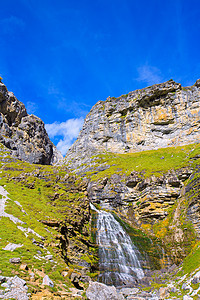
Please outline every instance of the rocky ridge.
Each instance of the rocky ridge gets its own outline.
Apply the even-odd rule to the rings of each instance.
[[[30,163],[43,164],[50,164],[58,161],[62,156],[50,140],[44,126],[44,124],[41,119],[33,115],[28,115],[25,106],[15,97],[13,93],[8,91],[5,85],[0,81],[0,142],[4,144],[7,148],[11,149],[14,156]]]
[[[109,97],[104,101],[99,101],[91,110],[86,118],[82,129],[77,140],[68,151],[65,161],[74,169],[78,168],[83,164],[90,164],[90,157],[98,153],[106,151],[114,153],[129,153],[172,146],[182,145],[196,142],[200,140],[200,136],[199,132],[200,126],[200,79],[192,86],[183,88],[179,83],[170,80],[164,83],[155,85],[123,95],[117,98]]]

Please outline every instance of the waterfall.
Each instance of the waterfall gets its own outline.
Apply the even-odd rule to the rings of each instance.
[[[100,270],[99,281],[109,285],[113,285],[117,286],[126,284],[126,285],[135,283],[136,279],[140,279],[144,277],[144,273],[141,266],[139,259],[140,254],[138,250],[132,242],[130,237],[119,223],[113,216],[111,213],[101,210],[97,210],[91,203],[91,209],[96,211],[98,213],[96,227],[97,227],[96,240],[99,247],[99,266]]]

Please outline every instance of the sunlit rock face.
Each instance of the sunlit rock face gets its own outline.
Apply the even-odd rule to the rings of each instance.
[[[44,124],[41,119],[33,115],[28,115],[24,104],[17,99],[12,92],[9,92],[4,84],[0,81],[0,142],[4,144],[7,147],[12,150],[12,154],[16,157],[22,160],[32,163],[45,164],[49,164],[53,162],[57,162],[61,155],[55,148],[55,147],[50,140],[44,126]]]
[[[84,161],[86,154],[93,154],[97,152],[108,151],[116,153],[128,153],[173,146],[188,144],[200,140],[200,79],[193,86],[184,88],[180,84],[171,80],[164,83],[155,85],[123,95],[117,98],[109,97],[104,101],[99,101],[91,110],[86,118],[82,129],[77,140],[69,150],[67,157],[67,162],[72,160],[72,167],[76,168],[79,165]]]

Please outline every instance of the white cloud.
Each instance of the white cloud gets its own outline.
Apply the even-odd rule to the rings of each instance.
[[[138,70],[139,78],[138,76],[137,81],[144,82],[148,84],[149,85],[158,84],[156,83],[161,83],[163,80],[161,73],[159,69],[155,67],[147,65],[145,65],[138,68]]]
[[[45,126],[48,133],[49,137],[53,139],[57,137],[60,137],[59,141],[56,146],[59,151],[64,155],[65,155],[67,151],[77,137],[82,127],[84,120],[82,117],[81,118],[71,119],[69,119],[65,122],[55,122],[51,124],[46,124]]]

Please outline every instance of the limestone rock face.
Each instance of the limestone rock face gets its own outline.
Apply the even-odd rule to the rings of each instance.
[[[198,79],[194,86],[183,88],[180,84],[171,80],[164,83],[155,85],[123,95],[117,98],[109,97],[104,101],[99,101],[91,110],[86,118],[82,129],[77,140],[69,150],[66,157],[67,162],[71,161],[71,167],[76,168],[84,162],[88,162],[85,153],[88,156],[99,152],[106,151],[117,153],[128,153],[192,143],[200,140],[200,85]]]
[[[32,163],[43,164],[49,164],[56,161],[60,159],[60,155],[50,140],[44,126],[44,124],[41,119],[33,115],[28,115],[25,106],[16,98],[12,92],[8,92],[6,86],[0,82],[0,141],[8,148],[12,150],[13,155],[17,157],[22,160]]]
[[[90,182],[88,186],[88,196],[91,202],[94,203],[101,204],[101,207],[112,210],[113,208],[118,210],[126,216],[130,215],[130,219],[134,219],[134,221],[139,227],[143,221],[153,224],[160,220],[164,219],[168,214],[169,207],[173,206],[179,197],[181,197],[181,192],[183,188],[185,180],[189,178],[192,172],[189,168],[184,168],[177,170],[171,170],[159,177],[153,176],[144,179],[141,173],[133,172],[128,177],[114,174],[108,179],[100,179],[96,182]]]

